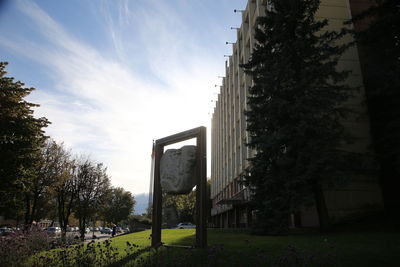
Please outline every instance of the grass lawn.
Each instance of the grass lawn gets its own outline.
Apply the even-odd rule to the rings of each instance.
[[[94,250],[90,250],[85,246],[75,246],[68,248],[66,252],[77,251],[67,262],[81,263],[86,261],[93,262],[81,265],[83,266],[197,266],[244,266],[248,267],[265,266],[400,266],[400,227],[398,222],[385,223],[353,224],[349,226],[338,227],[329,233],[323,234],[314,229],[299,229],[286,236],[256,236],[243,229],[208,229],[208,249],[204,250],[173,248],[163,248],[155,252],[147,249],[151,244],[150,230],[110,238],[111,244],[102,243],[94,246]],[[195,242],[195,229],[164,229],[162,233],[162,242],[169,245],[193,246]],[[33,264],[33,260],[27,261],[36,266],[59,266],[60,262],[56,260],[61,250],[57,249],[38,253],[35,258],[45,255],[52,255],[56,258],[49,258],[38,265]],[[101,258],[104,260],[99,261],[94,265],[93,260]],[[110,261],[109,260],[115,252],[117,256]],[[128,244],[136,244],[129,249]],[[151,252],[152,257],[148,257]]]
[[[270,263],[276,263],[276,258],[301,258],[314,257],[321,258],[318,264],[338,266],[400,266],[400,233],[398,225],[388,227],[384,225],[380,227],[376,225],[372,227],[359,227],[355,226],[340,228],[328,234],[321,234],[314,230],[305,230],[286,236],[256,236],[249,234],[246,230],[208,229],[208,245],[216,248],[219,259],[218,266],[247,266],[251,262],[253,266],[265,266],[265,262]],[[195,241],[195,229],[169,229],[162,231],[162,241],[167,244],[176,245],[193,245]],[[150,245],[150,230],[142,232],[135,233],[113,238],[113,245],[123,249],[127,240],[142,247]],[[189,253],[189,250],[180,250],[182,254]],[[293,247],[296,249],[288,249],[288,245]]]

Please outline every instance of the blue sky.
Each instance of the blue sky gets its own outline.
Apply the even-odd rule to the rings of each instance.
[[[37,89],[30,95],[29,100],[42,106],[35,111],[36,116],[46,116],[52,123],[46,131],[55,140],[62,142],[75,153],[84,153],[107,166],[114,186],[121,186],[134,193],[148,192],[149,185],[151,144],[153,140],[203,125],[209,128],[212,109],[212,101],[219,90],[213,85],[222,83],[218,77],[224,74],[224,54],[232,54],[232,48],[224,42],[236,40],[236,31],[229,28],[240,26],[241,13],[233,13],[233,9],[244,9],[247,0],[71,0],[65,1],[43,0],[9,0],[0,5],[0,60],[9,62],[7,70],[9,75]]]

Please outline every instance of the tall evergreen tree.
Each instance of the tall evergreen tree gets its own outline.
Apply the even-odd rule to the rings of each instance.
[[[349,73],[336,69],[339,58],[349,45],[338,45],[340,39],[346,34],[345,30],[338,32],[325,30],[328,20],[317,20],[315,16],[320,4],[320,0],[270,0],[272,8],[267,8],[265,17],[260,17],[255,31],[256,43],[249,63],[243,65],[245,72],[252,77],[254,84],[249,90],[247,117],[247,130],[250,135],[249,147],[256,151],[255,155],[249,159],[250,165],[245,180],[253,192],[255,208],[257,212],[256,228],[270,234],[281,234],[287,232],[290,213],[295,211],[312,200],[317,206],[321,228],[328,227],[328,216],[323,193],[323,186],[329,181],[335,183],[338,176],[337,160],[346,154],[338,148],[348,137],[341,122],[348,111],[342,104],[352,93],[352,89],[343,82]]]
[[[39,105],[28,102],[25,99],[35,88],[25,88],[23,83],[19,81],[14,81],[13,77],[6,77],[6,73],[5,68],[8,63],[0,62],[0,206],[0,213],[6,214],[19,209],[22,207],[22,200],[25,204],[26,215],[26,221],[28,221],[30,208],[29,192],[32,186],[33,179],[36,177],[41,158],[41,150],[46,139],[43,128],[47,127],[49,121],[45,118],[35,118],[33,108]]]
[[[376,0],[374,5],[360,14],[356,15],[353,20],[356,26],[360,25],[355,33],[356,40],[360,51],[363,75],[371,124],[374,147],[379,159],[381,167],[381,182],[385,207],[388,213],[395,215],[399,215],[400,207],[399,209],[400,196],[397,191],[400,185],[400,107],[400,0]]]

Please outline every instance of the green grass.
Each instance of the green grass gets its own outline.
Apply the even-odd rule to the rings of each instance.
[[[123,235],[112,238],[109,240],[112,240],[112,246],[116,247],[120,250],[122,250],[126,248],[127,241],[128,242],[129,242],[137,245],[142,248],[149,246],[150,246],[151,242],[150,236],[152,231],[148,230],[147,231],[143,231],[130,234]]]
[[[358,227],[354,226],[340,228],[333,232],[325,234],[321,234],[315,230],[307,230],[286,236],[258,236],[252,235],[245,230],[213,229],[208,229],[208,242],[209,246],[224,247],[218,252],[220,257],[227,260],[221,265],[231,266],[233,262],[237,266],[247,266],[249,262],[249,257],[257,258],[261,255],[265,256],[268,262],[275,262],[277,257],[288,254],[288,246],[293,246],[306,256],[311,255],[322,258],[322,261],[335,262],[337,266],[399,266],[400,262],[400,230],[396,227],[388,227],[382,224],[382,227],[366,228],[362,226]],[[162,230],[162,243],[173,245],[194,245],[195,241],[195,230],[191,229]],[[139,232],[119,237],[113,238],[113,245],[123,248],[126,241],[132,242],[142,247],[150,245],[150,231]],[[181,250],[181,253],[187,253],[187,250]]]
[[[208,244],[211,249],[205,250],[165,249],[156,257],[148,257],[150,253],[144,249],[151,245],[150,230],[115,237],[111,239],[111,246],[117,249],[119,254],[119,260],[114,266],[133,266],[137,260],[135,253],[142,255],[141,259],[147,259],[153,262],[147,266],[158,266],[159,262],[166,262],[169,257],[172,263],[176,259],[184,261],[183,266],[209,266],[211,261],[211,266],[247,266],[251,267],[260,266],[400,266],[400,228],[398,223],[384,224],[374,222],[370,224],[355,224],[348,226],[340,227],[329,233],[323,234],[314,229],[300,229],[287,236],[259,236],[251,235],[248,230],[234,229],[208,229]],[[162,231],[162,242],[169,245],[193,246],[195,242],[195,229],[167,229]],[[295,260],[301,262],[294,265],[276,264],[278,259],[283,259],[287,261]],[[128,256],[126,250],[127,242],[137,245]],[[307,262],[307,258],[312,256],[317,259],[311,264],[299,264],[303,262]],[[163,266],[177,266],[173,264]],[[104,242],[101,247],[105,249]],[[293,249],[288,249],[289,245]]]

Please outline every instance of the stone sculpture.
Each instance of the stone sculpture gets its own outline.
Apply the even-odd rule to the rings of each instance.
[[[164,192],[172,194],[186,194],[190,192],[196,184],[195,170],[196,158],[196,146],[184,146],[180,149],[169,149],[165,152],[161,158],[160,165],[160,181],[162,189]]]

